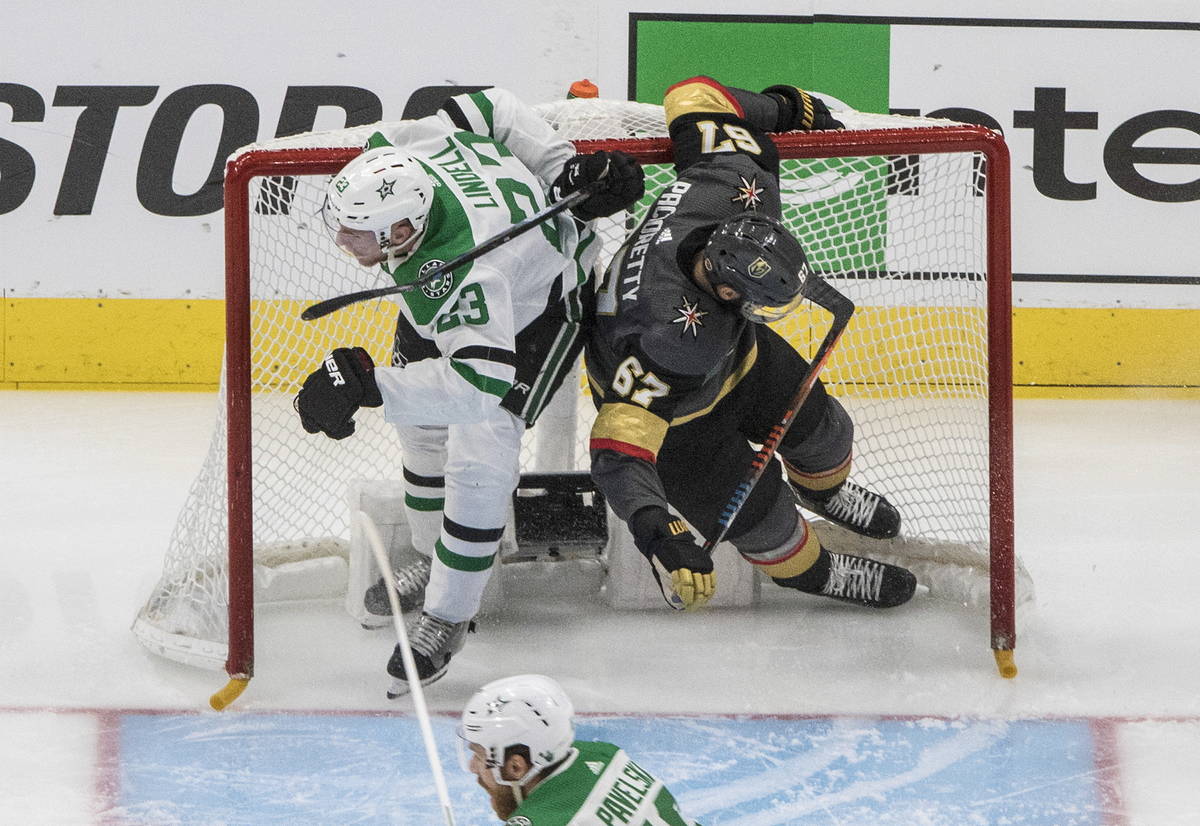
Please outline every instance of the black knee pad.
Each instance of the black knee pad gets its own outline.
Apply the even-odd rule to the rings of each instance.
[[[835,397],[825,396],[825,403],[818,412],[814,411],[805,428],[798,428],[799,419],[788,432],[779,449],[779,453],[790,465],[801,470],[814,472],[836,467],[850,455],[854,434],[854,425],[848,413]]]

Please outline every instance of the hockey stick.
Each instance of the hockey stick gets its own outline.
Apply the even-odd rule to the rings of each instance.
[[[315,320],[355,303],[414,290],[502,245],[585,200],[607,182],[602,178],[586,185],[571,194],[487,239],[465,253],[439,265],[414,281],[406,284],[360,291],[324,300],[310,306],[301,313],[301,319],[307,321]]]
[[[384,579],[402,659],[407,675],[414,676],[418,673],[412,654],[399,603],[390,562],[377,528],[370,516],[360,510],[357,515],[367,538],[376,562]],[[439,800],[442,807],[444,819],[447,826],[456,826],[443,771],[434,740],[429,715],[420,680],[409,680],[410,691]]]
[[[759,480],[793,422],[795,416],[808,397],[820,373],[849,322],[855,310],[853,302],[810,271],[801,289],[802,295],[833,314],[833,321],[803,379],[779,423],[775,425],[752,460],[743,481],[738,484],[718,519],[719,533],[704,544],[703,548],[711,554],[717,544],[722,540],[756,484]]]

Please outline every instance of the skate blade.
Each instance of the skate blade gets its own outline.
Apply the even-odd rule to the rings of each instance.
[[[398,678],[393,678],[392,684],[386,693],[387,699],[396,699],[411,692],[411,688],[410,683],[406,680]],[[429,678],[420,681],[422,686],[427,686],[439,680],[445,675],[448,668],[444,667]]]
[[[370,631],[394,627],[393,619],[391,614],[383,615],[368,613],[358,620],[362,629]],[[414,628],[421,613],[419,609],[412,611],[403,611],[404,622],[406,630],[411,632]]]

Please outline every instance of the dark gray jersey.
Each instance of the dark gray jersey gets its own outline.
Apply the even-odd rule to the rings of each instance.
[[[751,207],[778,218],[780,209],[776,151],[769,138],[739,103],[760,103],[756,94],[722,88],[715,97],[707,89],[673,114],[668,97],[667,111],[678,177],[659,195],[644,219],[611,262],[598,298],[596,321],[587,345],[587,371],[599,412],[591,436],[593,474],[617,515],[625,519],[646,505],[667,505],[652,464],[669,427],[701,417],[729,392],[754,362],[755,336],[751,325],[736,309],[722,304],[694,283],[690,275],[695,258],[719,222]]]
[[[773,215],[779,215],[778,182],[744,156],[730,155],[691,166],[657,198],[644,220],[611,262],[598,298],[595,331],[588,353],[588,373],[605,391],[604,400],[619,400],[612,381],[623,362],[634,356],[644,372],[651,371],[670,388],[653,388],[644,407],[669,421],[703,410],[716,400],[724,383],[753,348],[754,337],[748,323],[736,310],[719,303],[692,280],[690,272],[694,258],[718,223],[744,210],[742,193],[751,192],[762,210]]]

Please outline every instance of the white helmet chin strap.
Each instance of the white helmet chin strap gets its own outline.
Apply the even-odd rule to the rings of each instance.
[[[394,272],[395,268],[409,259],[417,250],[420,245],[427,228],[423,226],[419,231],[412,236],[406,241],[407,249],[403,254],[397,254],[395,245],[389,244],[386,250],[386,270],[390,273]]]
[[[548,772],[560,766],[569,758],[570,754],[575,753],[573,747],[567,754],[552,764],[545,766],[531,766],[527,772],[522,777],[512,781],[503,779],[501,775],[501,767],[495,766],[491,767],[492,775],[496,781],[512,788],[515,800],[519,806],[525,798],[523,787],[532,779],[544,771]]]
[[[509,786],[512,789],[516,803],[519,805],[524,801],[524,794],[523,787],[538,770],[536,767],[531,766],[524,776],[515,780],[506,780],[501,775],[501,766],[493,766],[491,770],[493,777],[498,783]]]

